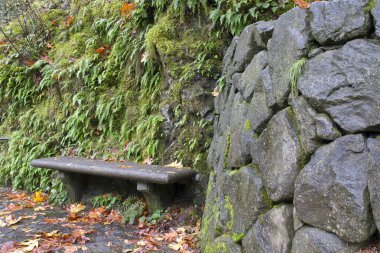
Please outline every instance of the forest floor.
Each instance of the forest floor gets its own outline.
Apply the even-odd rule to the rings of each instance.
[[[30,194],[23,192],[14,192],[7,188],[0,188],[0,253],[47,252],[62,252],[66,253],[77,252],[91,252],[95,253],[120,252],[199,252],[196,248],[200,225],[199,219],[194,219],[194,207],[190,205],[186,207],[169,209],[156,224],[142,223],[135,225],[123,224],[121,216],[116,210],[108,210],[103,207],[95,208],[79,203],[62,206],[55,206],[48,203],[46,195],[38,193]]]

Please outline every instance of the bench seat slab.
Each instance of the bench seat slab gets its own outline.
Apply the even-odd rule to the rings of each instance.
[[[53,169],[64,172],[86,174],[132,180],[139,182],[143,182],[159,184],[172,184],[172,183],[188,181],[196,175],[195,171],[189,168],[177,168],[154,165],[139,164],[130,162],[112,162],[99,160],[95,160],[75,157],[55,157],[51,158],[46,158],[33,160],[31,164],[34,167]]]

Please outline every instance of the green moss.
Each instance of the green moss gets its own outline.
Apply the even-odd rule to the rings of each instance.
[[[246,119],[244,126],[245,131],[251,131],[252,129],[251,123],[249,119]]]
[[[227,164],[228,159],[229,151],[231,143],[231,133],[229,129],[228,132],[226,142],[226,148],[224,156],[224,168],[225,168],[229,167],[227,166],[228,162]]]
[[[230,196],[226,196],[225,199],[225,207],[228,212],[230,219],[228,223],[227,224],[227,229],[230,230],[232,229],[234,217],[234,212],[233,207],[230,201]]]
[[[228,172],[227,172],[229,176],[233,176],[237,174],[239,171],[240,170],[236,169],[234,170],[228,170]]]
[[[295,112],[293,108],[294,107],[289,107],[287,111],[286,112],[290,121],[291,121],[292,126],[296,131],[297,137],[299,144],[300,148],[299,155],[299,159],[298,164],[300,169],[301,169],[305,166],[309,159],[309,158],[306,154],[305,149],[304,151],[303,144],[302,135],[298,125]]]
[[[232,238],[235,243],[240,243],[243,239],[245,236],[245,234],[243,233],[238,233],[240,234],[234,233],[233,232]]]
[[[290,68],[288,73],[288,77],[290,85],[291,93],[293,97],[294,98],[298,96],[298,85],[297,87],[298,80],[302,73],[303,68],[306,63],[307,59],[305,58],[301,58],[293,63],[293,64]]]
[[[156,24],[147,32],[145,42],[147,44],[148,48],[153,55],[156,47],[161,55],[162,54],[169,55],[175,53],[178,49],[179,43],[174,42],[176,22],[171,15],[167,15],[160,18]]]
[[[212,244],[208,244],[205,249],[204,253],[229,253],[227,246],[225,243],[219,242],[221,243]]]
[[[273,207],[273,203],[265,189],[262,189],[260,192],[262,199],[263,202],[266,208],[264,212],[265,212],[272,208]]]
[[[370,0],[366,5],[364,8],[364,11],[368,13],[369,12],[375,8],[377,4],[377,1],[379,0]]]
[[[86,48],[85,43],[88,38],[90,38],[90,35],[83,32],[73,34],[67,41],[61,41],[56,43],[54,51],[51,52],[50,55],[51,58],[58,61],[62,61],[63,60],[69,62],[70,58],[75,57],[77,58],[82,57],[85,52]],[[95,51],[92,51],[91,55],[94,55]]]

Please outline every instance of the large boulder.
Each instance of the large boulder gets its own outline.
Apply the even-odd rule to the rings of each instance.
[[[367,144],[369,150],[368,169],[368,185],[370,196],[371,206],[373,215],[378,229],[380,229],[380,139],[369,138]]]
[[[351,133],[362,131],[379,131],[380,125],[380,44],[374,41],[358,39],[349,42],[340,49],[330,51],[323,53],[308,61],[304,69],[304,74],[299,78],[298,87],[301,92],[311,103],[318,111],[325,111],[330,115],[334,122],[338,124],[344,131]]]
[[[269,196],[272,200],[277,202],[279,201],[290,200],[293,198],[294,188],[294,183],[300,168],[302,157],[301,147],[298,139],[296,127],[294,124],[294,116],[292,111],[290,108],[286,108],[275,115],[269,122],[266,129],[261,134],[257,140],[253,144],[251,150],[251,155],[254,163],[258,165],[262,175],[263,180]]]
[[[229,253],[233,252],[236,253],[240,253],[242,252],[241,247],[240,245],[234,242],[232,238],[226,235],[222,235],[224,236],[219,237],[211,244],[207,245],[207,246],[204,251],[206,253]]]
[[[335,1],[327,1],[315,2],[311,4],[310,10],[312,17],[310,25],[313,37],[317,40],[319,44],[323,45],[331,43],[341,43],[352,39],[369,35],[372,25],[369,12],[365,10],[369,0],[337,0]]]
[[[300,136],[300,140],[303,151],[307,156],[313,154],[316,149],[321,145],[318,139],[316,125],[316,117],[317,113],[308,103],[304,97],[301,96],[296,98],[292,101],[292,106],[297,124]]]
[[[356,135],[348,135],[340,138],[329,144],[319,148],[309,162],[299,174],[295,184],[294,203],[299,218],[306,223],[335,233],[342,239],[349,242],[362,242],[370,238],[375,230],[370,204],[369,194],[367,186],[367,165],[368,153],[366,147],[365,138],[360,134]]]
[[[227,167],[232,168],[237,168],[245,165],[251,162],[250,147],[254,141],[252,128],[246,128],[246,123],[249,119],[248,113],[249,115],[250,108],[249,104],[242,99],[240,93],[238,93],[235,98],[233,106],[231,112],[231,130],[228,137],[227,150],[228,148],[227,161]]]
[[[297,231],[293,240],[291,253],[347,253],[354,252],[358,249],[358,245],[350,244],[342,240],[334,234],[318,228],[308,227],[303,227]]]
[[[257,45],[263,49],[265,49],[267,48],[267,44],[270,39],[272,36],[272,35],[276,21],[259,21],[255,23],[255,29],[253,30],[254,34],[254,38]]]
[[[245,122],[245,128],[250,129],[255,132],[261,132],[272,116],[273,115],[273,111],[271,107],[275,103],[274,101],[272,84],[270,78],[269,68],[267,66],[267,51],[262,51],[255,56],[242,74],[239,84],[237,86],[243,97],[246,101],[250,101],[250,107],[248,113],[248,121]]]
[[[236,36],[232,39],[231,43],[226,52],[223,59],[223,74],[226,74],[228,69],[232,63],[233,61],[234,53],[235,55],[236,46],[239,40],[239,38],[240,37]]]
[[[264,69],[263,69],[261,73],[264,91],[266,98],[267,106],[272,109],[274,109],[276,105],[276,100],[273,91],[273,86],[272,79],[270,74],[270,70],[269,66]]]
[[[261,71],[266,67],[268,63],[267,60],[267,53],[266,51],[262,51],[256,55],[255,56],[247,67],[242,74],[239,82],[237,85],[237,87],[243,96],[244,99],[247,100],[251,99],[253,93],[257,91],[263,86],[262,81]]]
[[[232,84],[234,80],[233,79],[234,74],[238,73],[242,73],[246,67],[251,61],[254,56],[259,52],[266,49],[266,45],[269,39],[272,35],[272,32],[274,28],[274,20],[269,22],[259,22],[248,26],[244,28],[244,29],[238,38],[234,38],[233,44],[237,43],[231,47],[228,52],[229,52],[228,58],[225,58],[225,63],[229,66],[226,70],[226,80],[227,84]],[[233,53],[233,57],[230,57],[232,51]]]
[[[216,215],[215,213],[217,208],[216,206],[216,202],[215,200],[217,196],[216,193],[215,181],[215,177],[214,173],[211,173],[209,179],[205,204],[205,206],[202,219],[201,240],[200,245],[202,250],[203,250],[207,247],[205,246],[212,244],[214,240],[218,235],[218,234],[215,228],[216,220]]]
[[[272,38],[268,43],[269,55],[269,63],[273,84],[273,91],[276,101],[280,106],[284,105],[290,90],[289,85],[288,73],[292,65],[299,59],[308,55],[308,50],[309,52],[311,38],[307,22],[307,11],[297,7],[280,16],[275,25]]]
[[[230,233],[237,234],[246,233],[251,226],[255,223],[261,213],[271,208],[272,203],[268,198],[263,185],[262,180],[257,170],[254,167],[246,166],[237,171],[233,171],[226,175],[223,185],[223,190],[225,198],[228,199],[226,205],[231,213],[230,222]]]
[[[320,139],[330,141],[334,140],[338,138],[342,135],[338,128],[335,126],[333,122],[328,115],[321,113],[323,114],[318,114],[315,119],[316,123],[316,127],[317,135]]]
[[[291,205],[279,205],[269,211],[261,218],[257,221],[244,238],[242,242],[243,248],[245,253],[285,253],[290,252],[293,238],[294,237],[293,220],[292,216],[293,208]]]

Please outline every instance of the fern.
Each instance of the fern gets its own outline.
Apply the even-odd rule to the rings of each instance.
[[[134,224],[134,223],[136,219],[137,218],[141,217],[145,208],[145,205],[141,200],[134,196],[131,196],[126,199],[122,204],[122,208],[123,222],[127,222],[130,224]]]
[[[288,77],[290,85],[291,94],[293,98],[297,97],[298,95],[298,88],[297,86],[298,80],[302,73],[303,68],[307,60],[306,58],[302,58],[302,59],[297,60],[291,67],[288,72]]]

